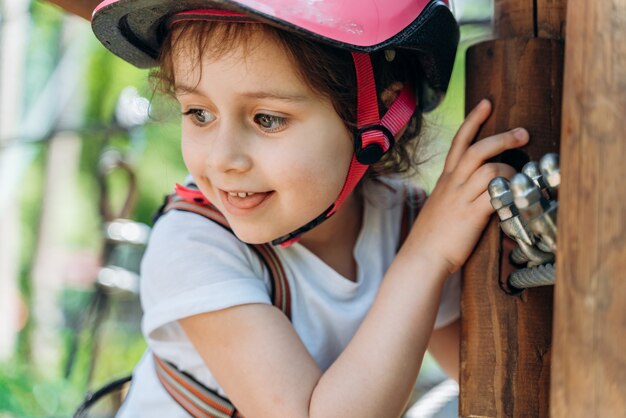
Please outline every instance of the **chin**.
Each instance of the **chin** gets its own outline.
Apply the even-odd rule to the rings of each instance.
[[[238,239],[247,244],[263,244],[268,243],[283,235],[277,235],[269,231],[265,231],[260,228],[233,228],[234,233]],[[285,232],[286,235],[289,232]]]

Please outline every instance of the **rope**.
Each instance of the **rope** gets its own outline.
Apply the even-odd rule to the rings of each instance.
[[[407,412],[405,413],[404,418],[434,418],[443,408],[446,405],[457,397],[459,393],[459,387],[457,382],[452,379],[447,379],[431,389],[409,408]]]

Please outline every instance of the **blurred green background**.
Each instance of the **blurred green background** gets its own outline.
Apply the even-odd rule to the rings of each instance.
[[[0,3],[0,76],[0,228],[0,418],[19,417],[66,417],[71,415],[86,393],[112,379],[129,373],[146,347],[140,332],[141,311],[137,297],[130,291],[108,294],[106,306],[96,310],[99,315],[88,315],[88,309],[94,298],[94,284],[101,271],[105,251],[98,174],[101,155],[113,152],[123,157],[136,176],[136,202],[128,218],[148,226],[166,194],[186,175],[179,151],[179,109],[162,97],[155,97],[148,81],[148,72],[136,69],[107,52],[93,37],[88,23],[44,2],[5,0]],[[462,42],[449,92],[442,106],[427,117],[424,154],[428,159],[416,180],[430,190],[436,180],[451,138],[463,118],[463,75],[465,46],[488,34],[485,25],[464,25]],[[114,116],[120,95],[129,86],[151,101],[152,121],[123,130]],[[107,194],[112,208],[120,209],[128,193],[128,176],[118,170],[106,177]],[[94,335],[94,317],[102,318],[99,334]],[[432,360],[426,360],[424,369],[433,368]],[[481,0],[479,14],[487,6]]]

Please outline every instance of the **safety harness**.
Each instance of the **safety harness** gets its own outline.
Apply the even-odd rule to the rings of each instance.
[[[214,390],[208,388],[187,373],[179,370],[175,365],[154,355],[154,362],[158,378],[171,397],[194,418],[243,418],[234,405],[226,398],[220,395]],[[291,298],[289,284],[283,267],[274,247],[270,244],[247,244],[259,257],[269,273],[271,286],[270,295],[273,305],[279,309],[291,320]],[[186,187],[177,184],[175,193],[168,196],[157,217],[171,210],[179,210],[198,214],[216,223],[230,232],[232,232],[225,218],[204,196],[193,184]],[[397,249],[401,246],[405,239],[426,198],[425,192],[421,189],[405,187],[404,205],[400,228],[400,237]]]

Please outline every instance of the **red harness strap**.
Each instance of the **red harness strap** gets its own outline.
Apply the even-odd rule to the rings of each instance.
[[[194,418],[244,418],[230,401],[213,390],[208,388],[188,374],[180,370],[174,365],[154,355],[154,361],[157,375],[162,385],[172,398]],[[259,256],[261,260],[268,270],[272,282],[271,296],[273,305],[280,309],[291,321],[290,289],[284,269],[272,245],[268,244],[248,244]],[[210,204],[198,190],[177,185],[176,192],[168,197],[160,213],[161,214],[173,209],[196,213],[213,221],[232,232],[225,218],[214,206]],[[402,245],[413,223],[425,201],[426,195],[422,189],[406,188],[405,192],[404,205],[400,228],[400,236],[398,248]]]

